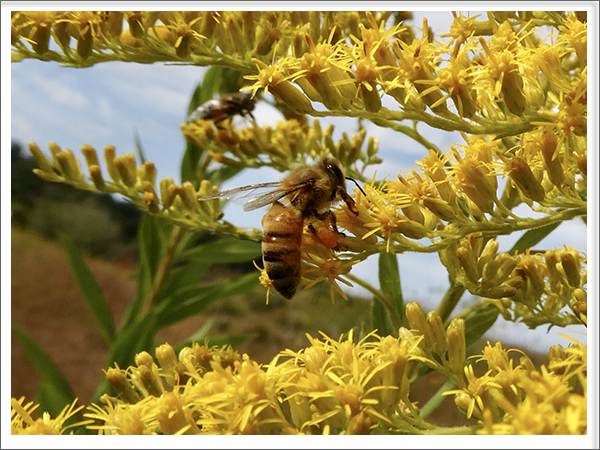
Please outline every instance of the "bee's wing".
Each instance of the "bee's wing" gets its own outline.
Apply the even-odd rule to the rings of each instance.
[[[278,189],[266,193],[256,197],[247,202],[243,207],[244,212],[251,211],[273,203],[274,202],[296,191],[305,187],[306,183],[301,183],[284,189]]]
[[[246,197],[250,195],[257,190],[270,188],[275,189],[280,186],[280,182],[268,182],[266,183],[262,183],[234,188],[227,190],[214,193],[204,196],[198,197],[197,201],[206,201],[218,198],[224,198],[237,199]]]

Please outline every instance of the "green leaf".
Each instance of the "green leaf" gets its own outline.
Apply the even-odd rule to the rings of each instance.
[[[81,254],[77,249],[73,241],[67,235],[61,234],[60,239],[69,259],[72,271],[81,293],[88,306],[95,324],[98,328],[109,348],[115,336],[115,330],[109,306],[105,299],[102,291],[93,274],[89,268]]]
[[[184,289],[192,288],[196,288],[203,279],[212,265],[201,260],[195,260],[176,267],[172,267],[169,271],[167,280],[164,283],[158,296],[155,301],[155,305],[161,303],[167,298]]]
[[[401,326],[407,326],[404,311],[404,305],[400,281],[400,277],[397,256],[389,253],[381,253],[379,256],[379,279],[381,291],[390,301],[393,307],[397,312],[397,316],[400,317],[400,324],[394,324],[394,328],[398,328]]]
[[[465,321],[465,342],[467,347],[474,343],[486,333],[494,324],[499,314],[498,308],[486,300],[483,300],[476,303],[456,317],[462,317]]]
[[[221,185],[225,181],[230,179],[242,171],[245,167],[223,166],[218,168],[207,172],[206,171],[205,178],[210,181],[211,185]]]
[[[389,314],[386,309],[384,304],[376,297],[374,297],[372,307],[372,322],[373,330],[377,330],[377,333],[381,336],[386,336],[395,334],[390,322]]]
[[[527,249],[531,248],[542,240],[547,236],[561,224],[561,222],[556,222],[541,227],[529,230],[522,235],[519,239],[514,245],[508,253],[512,255],[519,253],[524,253]]]
[[[239,71],[232,68],[223,67],[222,70],[219,89],[219,92],[222,94],[238,92],[240,88],[244,83],[243,74]]]
[[[205,150],[189,141],[186,141],[186,148],[182,160],[180,172],[182,183],[188,181],[194,184],[196,188],[199,186],[200,179],[204,178],[202,173],[198,174],[196,172],[199,165],[199,162]]]
[[[162,302],[157,308],[158,328],[164,328],[201,312],[210,304],[216,300],[240,294],[246,293],[258,284],[258,277],[255,272],[223,282],[219,282],[206,286],[193,287],[179,292],[167,301]]]
[[[196,87],[188,105],[186,118],[199,106],[212,99],[219,90],[221,81],[223,68],[218,66],[212,66],[207,70],[202,82]],[[198,187],[200,180],[204,177],[205,167],[201,168],[198,172],[199,165],[205,166],[203,161],[201,165],[202,158],[206,159],[205,150],[189,141],[186,141],[186,148],[182,160],[180,172],[182,182],[189,181],[193,183]]]
[[[140,222],[138,229],[138,237],[139,259],[137,271],[137,289],[136,296],[129,308],[122,322],[121,327],[127,327],[133,323],[141,313],[142,308],[144,303],[150,294],[152,289],[152,284],[167,243],[167,233],[171,232],[173,226],[147,213],[143,213]]]
[[[182,253],[181,260],[187,260],[200,259],[208,264],[228,264],[254,260],[261,257],[261,245],[256,242],[228,237],[203,244]]]
[[[140,317],[128,327],[121,330],[110,349],[108,359],[108,365],[113,367],[115,362],[121,367],[127,367],[134,364],[134,359],[136,354],[142,351],[152,351],[153,337],[158,329],[156,307],[147,314]]]
[[[52,359],[26,332],[16,325],[11,325],[12,333],[23,347],[33,363],[37,371],[41,374],[44,385],[41,389],[40,393],[43,398],[38,399],[41,404],[43,399],[42,409],[51,413],[53,417],[56,417],[66,405],[72,403],[75,399],[74,394],[66,378]],[[46,395],[48,390],[52,392],[52,396]]]
[[[134,132],[134,141],[137,154],[141,164],[138,165],[142,165],[144,164],[146,160],[145,153],[142,146],[141,141],[138,130],[135,127]]]

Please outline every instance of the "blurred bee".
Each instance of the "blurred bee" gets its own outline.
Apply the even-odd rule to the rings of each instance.
[[[301,278],[301,250],[303,229],[305,224],[326,247],[336,250],[341,249],[338,239],[345,236],[337,230],[335,215],[329,208],[331,202],[342,199],[353,214],[358,215],[358,211],[354,202],[346,190],[345,179],[351,180],[358,185],[355,180],[344,176],[342,169],[338,161],[327,157],[315,165],[303,166],[293,171],[281,181],[251,185],[215,193],[204,197],[200,197],[199,202],[221,197],[234,197],[239,194],[263,188],[270,188],[271,190],[248,201],[243,207],[243,211],[251,211],[267,205],[271,205],[261,222],[263,229],[262,254],[264,267],[273,286],[285,299],[290,299],[294,296]]]
[[[252,111],[256,105],[250,93],[232,93],[220,96],[218,99],[213,99],[208,101],[197,108],[189,115],[187,122],[193,122],[199,120],[212,120],[216,125],[225,120],[237,114],[244,116],[249,115],[255,121]]]

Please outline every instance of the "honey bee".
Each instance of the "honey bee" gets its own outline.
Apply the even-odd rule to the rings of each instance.
[[[216,125],[225,120],[237,114],[244,116],[249,115],[255,121],[252,111],[255,106],[254,100],[250,93],[232,93],[223,95],[216,99],[209,100],[194,110],[189,116],[187,120],[189,122],[200,120],[212,120]]]
[[[198,198],[202,201],[222,197],[234,197],[238,194],[269,187],[269,191],[250,200],[243,206],[243,211],[251,211],[264,206],[271,205],[261,222],[263,228],[262,257],[265,270],[274,288],[286,299],[291,299],[295,294],[301,278],[301,250],[304,225],[307,224],[309,229],[325,246],[335,250],[340,250],[339,239],[345,235],[337,230],[335,215],[328,207],[336,200],[343,200],[352,214],[359,215],[354,201],[346,191],[346,179],[353,181],[360,188],[354,179],[345,177],[339,162],[332,158],[326,157],[316,164],[303,166],[293,171],[280,182],[261,183],[227,190]]]

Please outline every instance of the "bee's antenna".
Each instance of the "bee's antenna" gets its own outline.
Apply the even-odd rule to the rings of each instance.
[[[348,177],[344,177],[347,179],[345,180],[349,180],[355,183],[358,188],[362,193],[362,194],[366,196],[366,194],[355,179]]]

